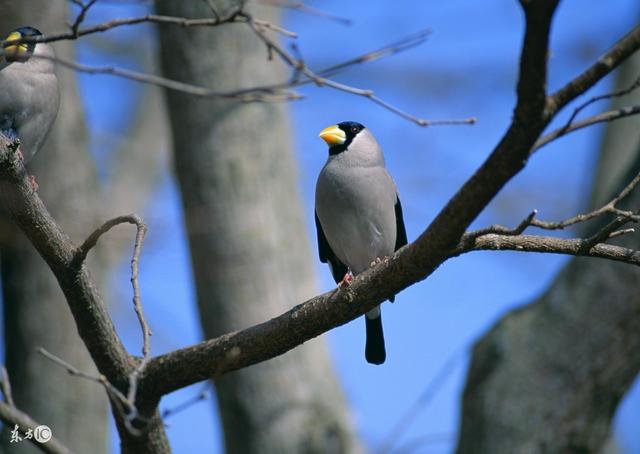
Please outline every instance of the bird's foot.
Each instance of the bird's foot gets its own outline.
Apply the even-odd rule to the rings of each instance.
[[[378,257],[376,257],[376,259],[370,263],[370,267],[373,267],[381,263],[382,263],[382,259]]]
[[[34,193],[38,192],[39,186],[34,175],[30,175],[28,176],[33,192]]]
[[[344,276],[342,280],[338,283],[338,288],[342,288],[350,286],[351,282],[353,281],[353,277],[350,272],[351,271],[347,271]]]

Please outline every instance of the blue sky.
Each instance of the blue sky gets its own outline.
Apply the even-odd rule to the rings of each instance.
[[[414,114],[430,119],[478,117],[476,126],[444,126],[420,128],[365,100],[332,90],[309,86],[300,89],[307,99],[290,104],[309,239],[316,240],[313,224],[313,196],[315,178],[326,158],[326,146],[316,137],[319,130],[338,121],[355,120],[364,124],[377,136],[402,197],[409,240],[420,234],[443,205],[489,153],[510,122],[523,20],[517,0],[449,1],[342,2],[335,0],[310,3],[328,12],[353,19],[351,27],[295,11],[285,13],[284,26],[299,33],[298,45],[308,64],[318,69],[394,41],[412,32],[428,27],[433,31],[426,44],[402,54],[350,69],[336,78],[342,82],[376,90],[377,95]],[[373,449],[377,449],[406,411],[419,401],[418,411],[394,446],[415,453],[448,453],[454,449],[459,413],[459,400],[468,361],[468,347],[504,313],[535,298],[545,289],[568,258],[558,256],[509,253],[476,253],[446,262],[431,278],[400,293],[394,305],[383,305],[388,360],[383,367],[371,367],[362,359],[364,326],[360,319],[327,334],[334,361],[363,440]],[[151,227],[142,260],[141,286],[149,321],[154,330],[153,351],[157,354],[201,340],[177,192],[169,170],[143,214]],[[498,222],[514,226],[535,207],[543,219],[561,219],[586,207],[601,128],[595,127],[557,142],[538,154],[479,217],[474,227]],[[564,0],[556,16],[552,36],[549,87],[552,91],[585,68],[632,26],[640,14],[636,0],[597,2]],[[81,75],[80,80],[98,163],[106,162],[113,144],[122,136],[141,87],[132,82],[101,76]],[[168,420],[170,441],[176,453],[221,452],[221,436],[211,398]],[[640,452],[640,433],[633,425],[640,415],[640,386],[626,397],[616,417],[615,436],[623,452]],[[123,302],[112,308],[116,323],[131,351],[139,352],[139,334],[134,314]],[[97,7],[89,22],[142,13],[144,8],[112,5]],[[114,58],[97,51],[94,45],[82,44],[79,57],[83,63],[113,63]],[[113,280],[117,300],[128,301],[128,269],[125,261]],[[169,395],[161,404],[169,408],[197,394],[200,385]],[[319,291],[334,287],[328,270],[317,261]],[[428,387],[445,364],[451,365],[437,388]],[[121,39],[149,28],[113,31],[112,36]],[[597,85],[591,94],[606,93],[611,83],[610,78]],[[136,63],[124,57],[115,63],[136,67]]]

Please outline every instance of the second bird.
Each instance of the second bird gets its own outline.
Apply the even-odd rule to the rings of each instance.
[[[28,162],[40,149],[57,115],[59,102],[59,95],[57,79],[54,71],[53,50],[47,43],[5,43],[0,54],[0,132],[11,140],[19,139],[24,161]],[[4,40],[9,42],[20,39],[41,37],[43,33],[32,27],[21,27],[10,33]]]
[[[321,130],[320,137],[329,145],[329,157],[318,178],[315,197],[316,205],[315,215],[320,259],[323,263],[328,263],[335,281],[340,284],[350,282],[349,272],[356,275],[364,271],[381,259],[388,256],[407,243],[401,204],[394,181],[386,170],[383,156],[380,147],[371,132],[360,123],[348,121]],[[382,364],[386,358],[380,306],[366,313],[366,338],[365,357],[369,363]]]

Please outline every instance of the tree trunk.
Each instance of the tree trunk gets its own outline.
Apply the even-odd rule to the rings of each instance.
[[[542,297],[526,307],[509,313],[478,341],[474,349],[463,398],[462,419],[458,449],[458,453],[600,452],[607,438],[616,408],[640,370],[640,295],[638,288],[640,270],[629,265],[595,259],[573,258]],[[635,117],[610,124],[602,147],[592,200],[599,206],[609,200],[640,171],[639,119]],[[621,68],[617,89],[627,88],[638,75],[640,56],[636,56]],[[619,242],[627,247],[640,249],[640,235],[625,235]],[[640,204],[640,190],[635,189],[625,204],[636,209]],[[625,105],[635,103],[626,98]]]
[[[6,361],[17,406],[42,424],[50,425],[54,435],[75,452],[107,453],[107,401],[103,390],[94,383],[75,378],[37,353],[36,348],[41,346],[84,371],[94,371],[95,367],[79,337],[73,319],[60,289],[51,271],[24,236],[8,219],[1,217],[0,234]],[[59,115],[44,147],[29,165],[29,172],[35,174],[40,186],[39,194],[52,213],[70,235],[80,239],[96,226],[95,208],[91,205],[97,195],[97,180],[93,161],[88,153],[84,118],[74,72],[63,69],[58,74],[62,96]],[[0,0],[0,31],[3,36],[17,26],[32,25],[47,33],[59,31],[68,20],[66,3],[47,0],[24,0],[19,2]],[[71,60],[74,56],[74,44],[67,42],[55,46],[58,55]],[[11,453],[40,452],[27,442],[11,444]]]
[[[230,101],[200,99],[168,91],[168,105],[173,134],[175,167],[181,190],[203,330],[208,338],[267,320],[315,293],[311,255],[297,188],[296,171],[290,143],[291,134],[285,105],[272,103],[242,104]],[[314,340],[279,358],[225,376],[215,382],[227,451],[233,453],[303,453],[356,452],[360,450],[340,388],[335,378],[324,341]],[[286,80],[287,74],[279,62],[268,60],[267,50],[245,24],[230,24],[213,29],[160,27],[161,54],[165,76],[182,81],[224,90],[261,85]],[[211,4],[222,17],[231,11],[233,2],[157,0],[156,7],[159,14],[189,17],[212,17]],[[271,22],[277,22],[276,9],[254,7],[248,10]]]

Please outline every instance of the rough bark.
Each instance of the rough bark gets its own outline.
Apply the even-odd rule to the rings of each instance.
[[[72,378],[62,369],[49,362],[35,351],[40,345],[86,371],[94,371],[95,367],[79,337],[64,297],[51,271],[21,231],[4,214],[0,222],[0,240],[3,292],[6,360],[17,406],[43,424],[50,425],[55,436],[76,452],[107,453],[107,401],[103,391],[94,384]],[[68,233],[75,235],[89,231],[96,224],[94,201],[97,196],[97,180],[93,161],[88,153],[84,118],[74,72],[60,70],[58,75],[62,97],[58,118],[44,147],[29,165],[29,171],[35,174],[40,185],[40,194],[52,212],[63,224]],[[32,25],[46,32],[58,30],[68,21],[66,3],[44,0],[4,1],[0,2],[0,30],[3,36],[17,26]],[[74,58],[74,43],[67,42],[55,45],[57,53],[66,58]],[[11,452],[39,452],[29,442],[11,445]]]
[[[267,320],[314,293],[313,264],[298,196],[295,165],[289,140],[291,135],[285,105],[269,103],[246,104],[198,99],[168,92],[168,103],[174,139],[175,167],[181,190],[203,329],[207,337],[213,337]],[[235,453],[322,452],[355,452],[359,449],[340,388],[333,373],[324,340],[314,340],[280,358],[229,374],[215,380],[227,451]],[[164,74],[168,77],[222,90],[261,85],[284,80],[286,75],[279,63],[268,61],[265,47],[246,26],[236,24],[209,30],[160,27]],[[157,1],[157,11],[162,14],[190,17],[202,17],[212,14],[204,2],[194,1],[183,2]],[[273,9],[249,9],[262,19],[277,21]],[[233,7],[232,2],[210,2],[223,17]]]
[[[640,296],[637,285],[640,270],[611,261],[599,261],[589,258],[574,258],[568,263],[545,294],[531,304],[508,314],[476,343],[463,397],[461,428],[458,453],[490,452],[494,453],[531,452],[599,452],[606,441],[616,407],[640,370]],[[604,203],[640,170],[639,125],[638,117],[609,124],[602,148],[593,197],[594,206]],[[624,66],[618,78],[617,89],[627,88],[638,75],[640,56],[636,56]],[[627,236],[619,243],[631,248],[640,248],[640,237],[636,234]],[[640,206],[640,191],[636,188],[628,201],[628,208]],[[626,97],[623,105],[634,105],[633,101]],[[620,107],[620,101],[616,100],[613,107]]]

